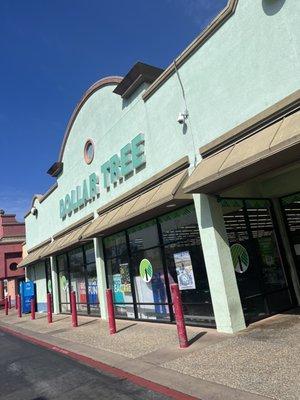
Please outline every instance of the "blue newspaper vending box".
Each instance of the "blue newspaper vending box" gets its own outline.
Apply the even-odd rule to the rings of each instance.
[[[20,290],[22,309],[22,313],[30,313],[31,309],[31,299],[34,298],[35,294],[35,286],[34,282],[30,281],[26,281],[28,282],[21,282],[20,285]]]

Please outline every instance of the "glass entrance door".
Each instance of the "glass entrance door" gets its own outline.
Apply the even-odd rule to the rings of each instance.
[[[261,199],[248,200],[234,199],[222,199],[223,213],[239,290],[246,319],[248,321],[264,317],[291,308],[292,302],[285,273],[283,260],[279,247],[278,239],[274,225],[272,215],[271,203],[267,200]]]
[[[61,312],[66,313],[70,313],[70,295],[71,291],[74,291],[76,296],[77,310],[79,314],[93,314],[100,315],[100,310],[98,296],[98,290],[95,261],[94,248],[93,243],[89,243],[84,246],[79,247],[61,255],[57,256],[57,261],[59,280],[59,286],[60,304]]]

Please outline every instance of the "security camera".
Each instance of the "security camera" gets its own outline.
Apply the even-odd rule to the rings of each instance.
[[[36,216],[38,211],[36,207],[32,207],[30,212],[31,212],[32,215]]]
[[[186,110],[184,113],[180,113],[177,119],[177,122],[180,124],[185,124],[186,122],[187,117],[188,119],[188,113]]]

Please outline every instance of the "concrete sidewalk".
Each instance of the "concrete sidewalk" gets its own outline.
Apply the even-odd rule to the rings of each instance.
[[[98,318],[88,317],[79,317],[79,328],[72,328],[70,316],[63,315],[54,316],[53,323],[49,325],[45,314],[37,314],[36,321],[30,321],[29,315],[18,318],[14,309],[7,317],[1,309],[0,314],[0,326],[7,327],[15,331],[80,354],[135,375],[204,400],[225,400],[229,399],[256,400],[269,398],[281,400],[300,400],[300,382],[299,378],[300,366],[300,316],[296,311],[292,314],[282,314],[252,325],[247,330],[235,335],[218,334],[214,329],[187,327],[188,334],[191,344],[188,349],[179,349],[176,329],[174,325],[117,320],[118,333],[114,336],[109,335],[107,323]]]

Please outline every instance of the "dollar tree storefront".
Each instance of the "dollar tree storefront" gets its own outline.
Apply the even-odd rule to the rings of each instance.
[[[191,204],[174,211],[163,215],[104,238],[104,247],[106,263],[107,285],[113,289],[114,295],[116,314],[121,317],[170,322],[174,320],[169,284],[178,282],[182,294],[182,298],[186,320],[191,323],[214,325],[214,320],[209,288],[194,206]]]
[[[75,290],[79,314],[107,317],[105,290],[109,287],[113,289],[116,317],[172,323],[174,318],[169,285],[178,281],[183,302],[186,321],[191,324],[216,326],[219,331],[231,333],[244,329],[249,322],[293,308],[300,302],[299,269],[299,205],[300,81],[299,76],[300,60],[288,61],[300,39],[295,7],[290,1],[278,8],[275,0],[267,6],[259,1],[230,0],[225,9],[207,29],[165,70],[140,63],[135,64],[124,77],[113,76],[102,79],[89,88],[76,107],[67,126],[58,158],[48,172],[56,181],[46,194],[34,196],[25,220],[28,255],[19,265],[27,268],[27,279],[39,278],[38,299],[43,302],[51,276],[54,312],[70,313],[70,292]],[[43,276],[46,284],[40,284]]]

